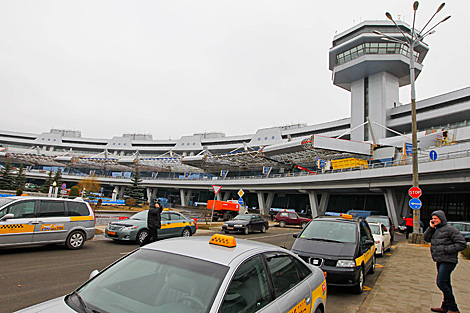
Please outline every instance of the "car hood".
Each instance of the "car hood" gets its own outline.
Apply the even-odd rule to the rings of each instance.
[[[146,222],[148,221],[138,220],[126,219],[116,222],[111,222],[110,224],[114,225],[127,226],[136,226],[144,224],[148,223]]]
[[[230,220],[232,221],[228,221],[224,223],[230,226],[232,226],[236,224],[244,225],[248,225],[249,223],[249,221],[241,220]]]
[[[302,255],[313,256],[317,256],[321,257],[330,258],[343,257],[354,258],[355,255],[356,245],[355,243],[339,243],[322,241],[314,240],[309,240],[301,238],[297,238],[294,243],[291,249],[294,253]]]
[[[16,312],[17,313],[50,312],[76,312],[67,305],[64,300],[64,296],[62,296],[57,298],[41,303],[35,305],[21,310]]]

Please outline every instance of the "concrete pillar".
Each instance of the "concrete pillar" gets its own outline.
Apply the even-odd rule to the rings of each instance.
[[[180,189],[180,193],[181,203],[182,206],[189,206],[189,204],[190,198],[192,194],[192,190],[189,190],[185,191],[184,189]]]
[[[310,203],[311,211],[312,218],[315,218],[317,216],[319,216],[319,209],[317,192],[312,191],[308,191],[309,199]]]
[[[387,208],[388,215],[392,220],[395,226],[398,226],[398,222],[399,222],[397,217],[398,215],[398,207],[396,199],[395,191],[391,189],[386,189],[385,194],[384,192],[386,206]]]
[[[217,193],[215,197],[216,199],[217,200],[222,201],[222,196],[220,192],[218,193]]]
[[[116,186],[115,188],[117,189],[118,193],[118,198],[121,199],[123,198],[125,190],[126,187],[124,186]]]
[[[229,191],[225,191],[223,195],[223,201],[225,201],[229,200],[230,194],[230,192]]]
[[[146,192],[148,201],[150,204],[150,199],[154,199],[156,197],[157,191],[159,189],[155,188],[146,188]]]
[[[261,192],[262,191],[257,191],[258,201],[258,203],[260,211],[260,215],[269,215],[269,213],[274,197],[274,192],[269,192],[268,191],[266,201],[265,198],[265,193]]]
[[[320,215],[324,215],[327,209],[329,200],[330,194],[329,192],[322,192],[321,194],[321,198],[319,206],[318,214]]]

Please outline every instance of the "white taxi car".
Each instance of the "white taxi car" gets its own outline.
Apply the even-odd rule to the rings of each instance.
[[[374,239],[376,250],[375,254],[380,256],[384,256],[385,251],[391,250],[391,246],[392,242],[390,233],[384,224],[380,223],[369,223],[370,228]]]
[[[237,239],[231,236],[217,234],[211,237],[194,237],[178,238],[155,242],[132,252],[106,268],[70,294],[20,311],[21,312],[107,312],[215,313],[266,312],[272,313],[325,312],[326,296],[326,283],[324,273],[318,268],[307,264],[291,252],[269,244]]]

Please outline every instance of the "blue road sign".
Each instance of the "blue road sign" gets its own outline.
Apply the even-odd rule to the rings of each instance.
[[[243,205],[243,198],[239,198],[238,200],[238,204],[241,205]]]
[[[422,205],[422,204],[421,200],[420,200],[416,198],[415,199],[411,199],[409,202],[409,204],[410,208],[414,209],[417,210],[415,209],[420,209]]]
[[[437,159],[438,155],[436,151],[435,150],[431,150],[429,154],[430,159],[433,161],[435,161]]]
[[[64,190],[66,189],[66,185],[64,182],[61,186],[61,189]]]

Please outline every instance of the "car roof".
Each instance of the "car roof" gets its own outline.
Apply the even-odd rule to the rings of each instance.
[[[378,226],[382,225],[386,226],[382,223],[374,222],[369,222],[369,224],[368,222],[369,226],[374,225]]]
[[[368,217],[381,218],[385,218],[389,219],[391,217],[384,215],[370,215],[365,218],[367,219]]]
[[[207,236],[198,236],[194,237],[184,237],[168,239],[159,241],[146,245],[142,249],[156,250],[195,258],[227,266],[230,266],[231,262],[238,258],[242,254],[252,255],[258,253],[270,251],[283,251],[289,253],[289,251],[270,244],[237,238],[235,247],[228,247],[209,243],[211,237]],[[224,236],[228,238],[232,236]]]
[[[314,220],[324,220],[333,221],[355,223],[359,221],[363,220],[363,218],[357,217],[349,218],[345,218],[334,216],[318,216],[313,219]]]

